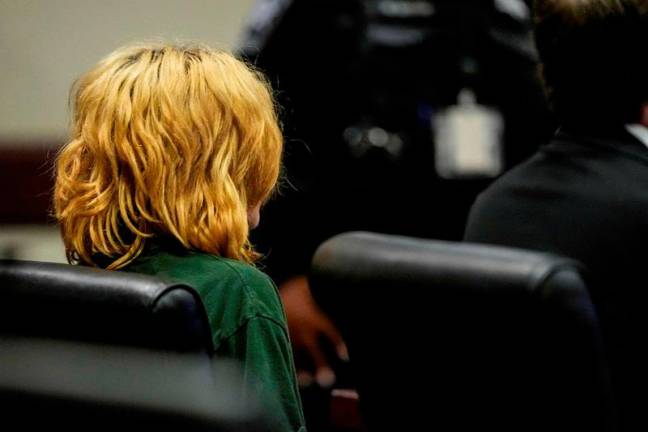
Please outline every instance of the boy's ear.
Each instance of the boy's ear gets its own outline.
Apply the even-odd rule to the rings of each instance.
[[[260,219],[260,205],[255,205],[257,206],[249,207],[247,211],[248,225],[250,230],[255,228],[259,225]]]

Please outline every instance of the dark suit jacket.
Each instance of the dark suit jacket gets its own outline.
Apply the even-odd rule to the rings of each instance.
[[[465,241],[513,246],[551,252],[579,260],[589,269],[592,283],[592,296],[598,311],[607,346],[620,416],[626,430],[636,430],[647,423],[643,414],[646,401],[644,371],[648,369],[647,355],[640,353],[648,349],[648,239],[648,148],[624,130],[600,134],[596,138],[582,134],[562,132],[533,156],[500,178],[478,197],[471,210],[465,234]]]

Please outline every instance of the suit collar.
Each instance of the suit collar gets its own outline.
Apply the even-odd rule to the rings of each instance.
[[[600,131],[584,131],[562,128],[557,132],[549,147],[560,148],[564,148],[565,144],[573,144],[613,152],[642,162],[648,164],[648,149],[644,143],[630,133],[623,127],[612,129],[608,129]]]
[[[628,132],[635,137],[645,145],[648,149],[648,127],[641,124],[630,124],[625,127]]]

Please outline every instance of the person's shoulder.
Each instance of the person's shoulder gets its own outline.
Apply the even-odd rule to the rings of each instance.
[[[505,172],[501,176],[497,178],[479,194],[476,200],[476,204],[484,204],[487,202],[496,201],[504,194],[508,193],[511,189],[515,189],[525,184],[533,181],[537,176],[537,172],[543,163],[543,153],[539,151],[524,161]]]
[[[156,275],[186,283],[198,290],[203,298],[214,296],[231,299],[238,298],[241,306],[246,305],[245,309],[250,309],[249,314],[255,310],[275,316],[281,311],[281,307],[276,288],[270,277],[252,265],[239,261],[196,251],[184,251],[180,253],[172,253],[163,251],[140,257],[128,267],[127,271]]]
[[[236,275],[241,281],[245,287],[251,289],[254,294],[265,295],[270,294],[274,296],[277,292],[277,289],[274,283],[269,276],[253,265],[243,262],[231,259],[218,257],[210,257],[216,260],[220,266],[227,268],[229,272]]]
[[[541,149],[527,159],[504,173],[477,195],[470,209],[465,233],[470,233],[484,224],[488,225],[499,224],[511,218],[516,218],[521,212],[530,210],[541,197],[551,195],[554,186],[546,182],[552,182],[549,174],[550,168],[545,165],[552,163],[547,161],[544,153]]]
[[[236,280],[238,273],[229,265],[225,261],[225,259],[205,253],[185,250],[179,251],[156,250],[155,252],[143,254],[130,264],[126,270],[131,271],[159,275],[186,282],[191,282],[192,285],[200,285],[203,283],[213,281],[213,279],[224,280],[231,279]]]
[[[283,322],[283,312],[277,288],[271,278],[253,265],[240,261],[202,253],[193,253],[187,257],[188,265],[195,270],[199,270],[210,279],[212,284],[218,284],[228,297],[238,297],[245,303],[246,315],[265,317]]]

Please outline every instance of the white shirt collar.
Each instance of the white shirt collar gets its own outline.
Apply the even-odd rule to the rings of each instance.
[[[648,127],[640,124],[630,124],[625,126],[627,131],[634,136],[640,141],[648,148]]]

